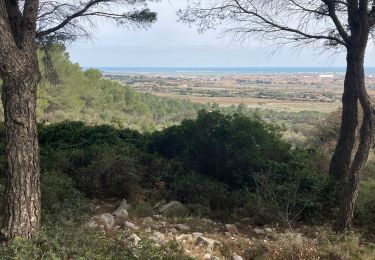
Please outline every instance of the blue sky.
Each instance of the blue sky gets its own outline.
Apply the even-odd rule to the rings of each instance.
[[[100,23],[95,30],[95,37],[89,41],[82,41],[71,44],[68,48],[72,60],[79,63],[85,67],[277,67],[290,66],[294,67],[303,66],[345,66],[345,59],[343,55],[316,55],[312,49],[296,52],[291,48],[285,48],[274,53],[275,48],[269,44],[252,41],[241,43],[234,41],[230,36],[220,37],[220,30],[211,31],[200,34],[192,27],[177,22],[176,10],[184,6],[184,0],[172,1],[164,0],[160,3],[151,4],[151,9],[158,12],[158,21],[148,30],[119,27],[110,23]],[[367,66],[375,66],[375,54],[370,49],[366,62]]]

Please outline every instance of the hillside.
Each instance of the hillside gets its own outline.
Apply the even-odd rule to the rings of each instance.
[[[175,124],[186,118],[194,117],[197,111],[205,107],[203,105],[192,103],[192,102],[159,97],[149,94],[143,94],[135,92],[130,86],[120,84],[114,81],[103,79],[99,70],[91,69],[83,72],[78,64],[73,64],[69,59],[69,55],[63,46],[59,45],[55,45],[50,49],[49,54],[51,62],[46,61],[44,51],[39,51],[39,62],[43,77],[38,90],[38,109],[37,113],[39,122],[50,123],[60,122],[66,120],[79,121],[83,121],[89,124],[108,124],[119,127],[127,127],[144,131],[150,131],[158,128]],[[50,83],[46,78],[50,78],[52,73],[57,84]],[[57,77],[53,74],[57,72]]]

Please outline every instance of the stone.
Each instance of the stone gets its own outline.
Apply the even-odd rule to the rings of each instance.
[[[213,257],[209,254],[205,254],[203,258],[205,260],[211,260],[211,257]]]
[[[197,238],[196,242],[199,246],[203,246],[207,248],[207,250],[211,250],[210,251],[214,250],[215,244],[215,240],[201,236]]]
[[[86,227],[94,229],[99,227],[98,223],[96,221],[92,220],[88,221],[85,225]]]
[[[192,234],[195,239],[197,239],[198,237],[202,237],[203,235],[203,234],[199,232],[195,232],[193,233]]]
[[[254,232],[259,235],[260,234],[265,234],[265,231],[261,228],[257,228],[259,227],[255,228],[254,227]]]
[[[158,237],[159,242],[163,242],[165,239],[165,235],[162,233],[157,231],[153,234],[157,239]]]
[[[161,229],[164,227],[162,225],[158,224],[153,224],[151,227],[154,229]]]
[[[117,207],[117,211],[119,209],[123,209],[127,211],[131,208],[131,205],[126,203],[128,202],[124,199],[123,199],[118,208]]]
[[[233,255],[232,258],[232,260],[243,260],[243,258],[241,256],[237,255]]]
[[[118,209],[112,213],[115,216],[122,220],[124,220],[128,218],[128,214],[127,210],[121,208],[120,210],[120,208]]]
[[[272,228],[267,227],[266,229],[265,227],[265,232],[268,233],[272,233],[273,232]]]
[[[193,236],[190,234],[181,234],[181,235],[176,237],[176,240],[181,242],[182,241],[189,241],[187,242],[193,241]]]
[[[178,230],[183,231],[187,231],[191,229],[190,227],[184,224],[177,224],[176,227]]]
[[[129,238],[129,239],[132,243],[133,245],[137,246],[140,241],[141,241],[141,237],[140,239],[136,234],[132,234]]]
[[[114,228],[115,220],[112,214],[107,213],[103,213],[103,214],[98,215],[94,217],[94,219],[98,225],[103,225],[106,230],[112,230],[113,226]]]
[[[159,209],[159,213],[166,216],[171,217],[185,217],[189,212],[189,211],[181,202],[175,201],[173,201],[163,206]]]
[[[233,234],[237,233],[238,231],[237,226],[233,224],[226,224],[225,226],[227,231]]]
[[[165,200],[164,199],[160,201],[154,205],[154,209],[158,209],[166,205],[167,204]]]
[[[143,219],[143,224],[147,226],[151,226],[154,222],[153,218],[151,217],[147,217]]]
[[[174,234],[178,233],[177,229],[173,228],[171,228],[170,231],[173,235]]]
[[[131,229],[134,230],[138,230],[139,228],[139,227],[135,225],[136,224],[130,222],[126,222],[125,225],[126,227]]]
[[[144,231],[147,233],[151,233],[152,231],[151,227],[147,227]]]

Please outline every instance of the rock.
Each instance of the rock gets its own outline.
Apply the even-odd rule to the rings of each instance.
[[[195,232],[193,233],[192,234],[195,239],[197,239],[198,237],[202,237],[203,235],[203,234],[199,232]]]
[[[190,227],[184,224],[178,224],[177,223],[176,228],[181,231],[186,231],[190,230]]]
[[[186,241],[190,242],[193,241],[193,236],[190,234],[181,234],[181,235],[176,237],[176,240],[180,242],[182,241]]]
[[[162,225],[158,224],[153,224],[151,227],[154,229],[161,229],[164,227]]]
[[[160,213],[163,215],[170,217],[185,217],[189,212],[189,210],[181,203],[177,201],[173,201],[163,206],[159,209],[159,213]]]
[[[113,229],[114,232],[118,232],[119,231],[121,227],[119,226],[115,226]]]
[[[126,227],[131,229],[134,230],[138,230],[139,228],[139,227],[135,225],[136,224],[130,222],[126,222],[125,225]]]
[[[171,228],[170,231],[173,235],[174,234],[178,233],[177,229],[173,228]]]
[[[113,226],[114,228],[115,220],[112,214],[107,213],[103,213],[103,214],[98,215],[94,217],[94,219],[98,225],[103,225],[106,230],[112,230]]]
[[[254,228],[254,232],[257,234],[265,234],[265,231],[261,228],[260,228],[256,227],[258,228]]]
[[[226,224],[225,226],[227,231],[233,234],[237,233],[238,231],[237,226],[233,224]]]
[[[154,222],[153,218],[151,217],[147,217],[143,219],[143,224],[147,226],[151,226]]]
[[[272,228],[267,227],[266,229],[265,227],[265,232],[268,233],[272,233],[273,232]]]
[[[203,258],[205,260],[218,260],[219,258],[215,256],[209,254],[205,254]]]
[[[98,223],[96,221],[92,220],[91,220],[85,224],[86,227],[94,229],[99,227]]]
[[[147,233],[151,233],[152,231],[151,227],[147,227],[144,231]]]
[[[153,234],[157,239],[158,237],[159,242],[163,242],[165,239],[165,235],[162,233],[157,231]]]
[[[211,250],[210,251],[214,250],[215,244],[215,240],[201,236],[197,238],[196,242],[199,246],[203,246],[207,248],[207,250]]]
[[[136,246],[141,241],[141,237],[140,239],[136,234],[132,234],[129,238],[129,239],[132,243],[132,244]]]
[[[121,203],[120,204],[120,205],[117,209],[117,210],[122,209],[126,210],[127,212],[131,207],[131,205],[126,203],[128,202],[124,199],[123,199]]]
[[[123,209],[118,209],[112,213],[115,216],[122,220],[124,220],[128,218],[128,214],[127,210]]]
[[[205,260],[211,260],[211,255],[209,254],[205,254],[203,258]]]
[[[158,209],[166,205],[167,204],[165,200],[164,199],[160,201],[154,205],[154,209]]]
[[[232,260],[243,260],[243,258],[241,256],[237,255],[233,255],[232,258]]]

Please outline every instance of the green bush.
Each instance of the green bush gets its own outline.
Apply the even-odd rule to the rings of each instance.
[[[82,193],[76,189],[73,181],[67,176],[65,174],[53,172],[42,173],[41,182],[42,200],[43,222],[49,222],[53,223],[71,221],[81,223],[86,220],[90,212],[88,200],[84,197]]]
[[[245,185],[254,185],[254,181],[251,174],[271,167],[276,163],[288,163],[291,159],[291,147],[285,142],[281,140],[281,135],[278,128],[273,125],[265,123],[258,119],[246,117],[238,114],[230,115],[224,115],[218,112],[211,112],[201,111],[196,121],[190,120],[183,121],[181,125],[169,128],[159,133],[154,134],[149,145],[150,150],[157,152],[170,159],[176,159],[182,161],[187,169],[190,169],[201,174],[226,183],[233,187],[237,187]]]
[[[375,194],[375,182],[374,178],[369,180],[362,181],[360,188],[358,199],[355,210],[354,220],[356,224],[361,226],[365,228],[367,235],[372,235],[373,238],[375,238]]]

